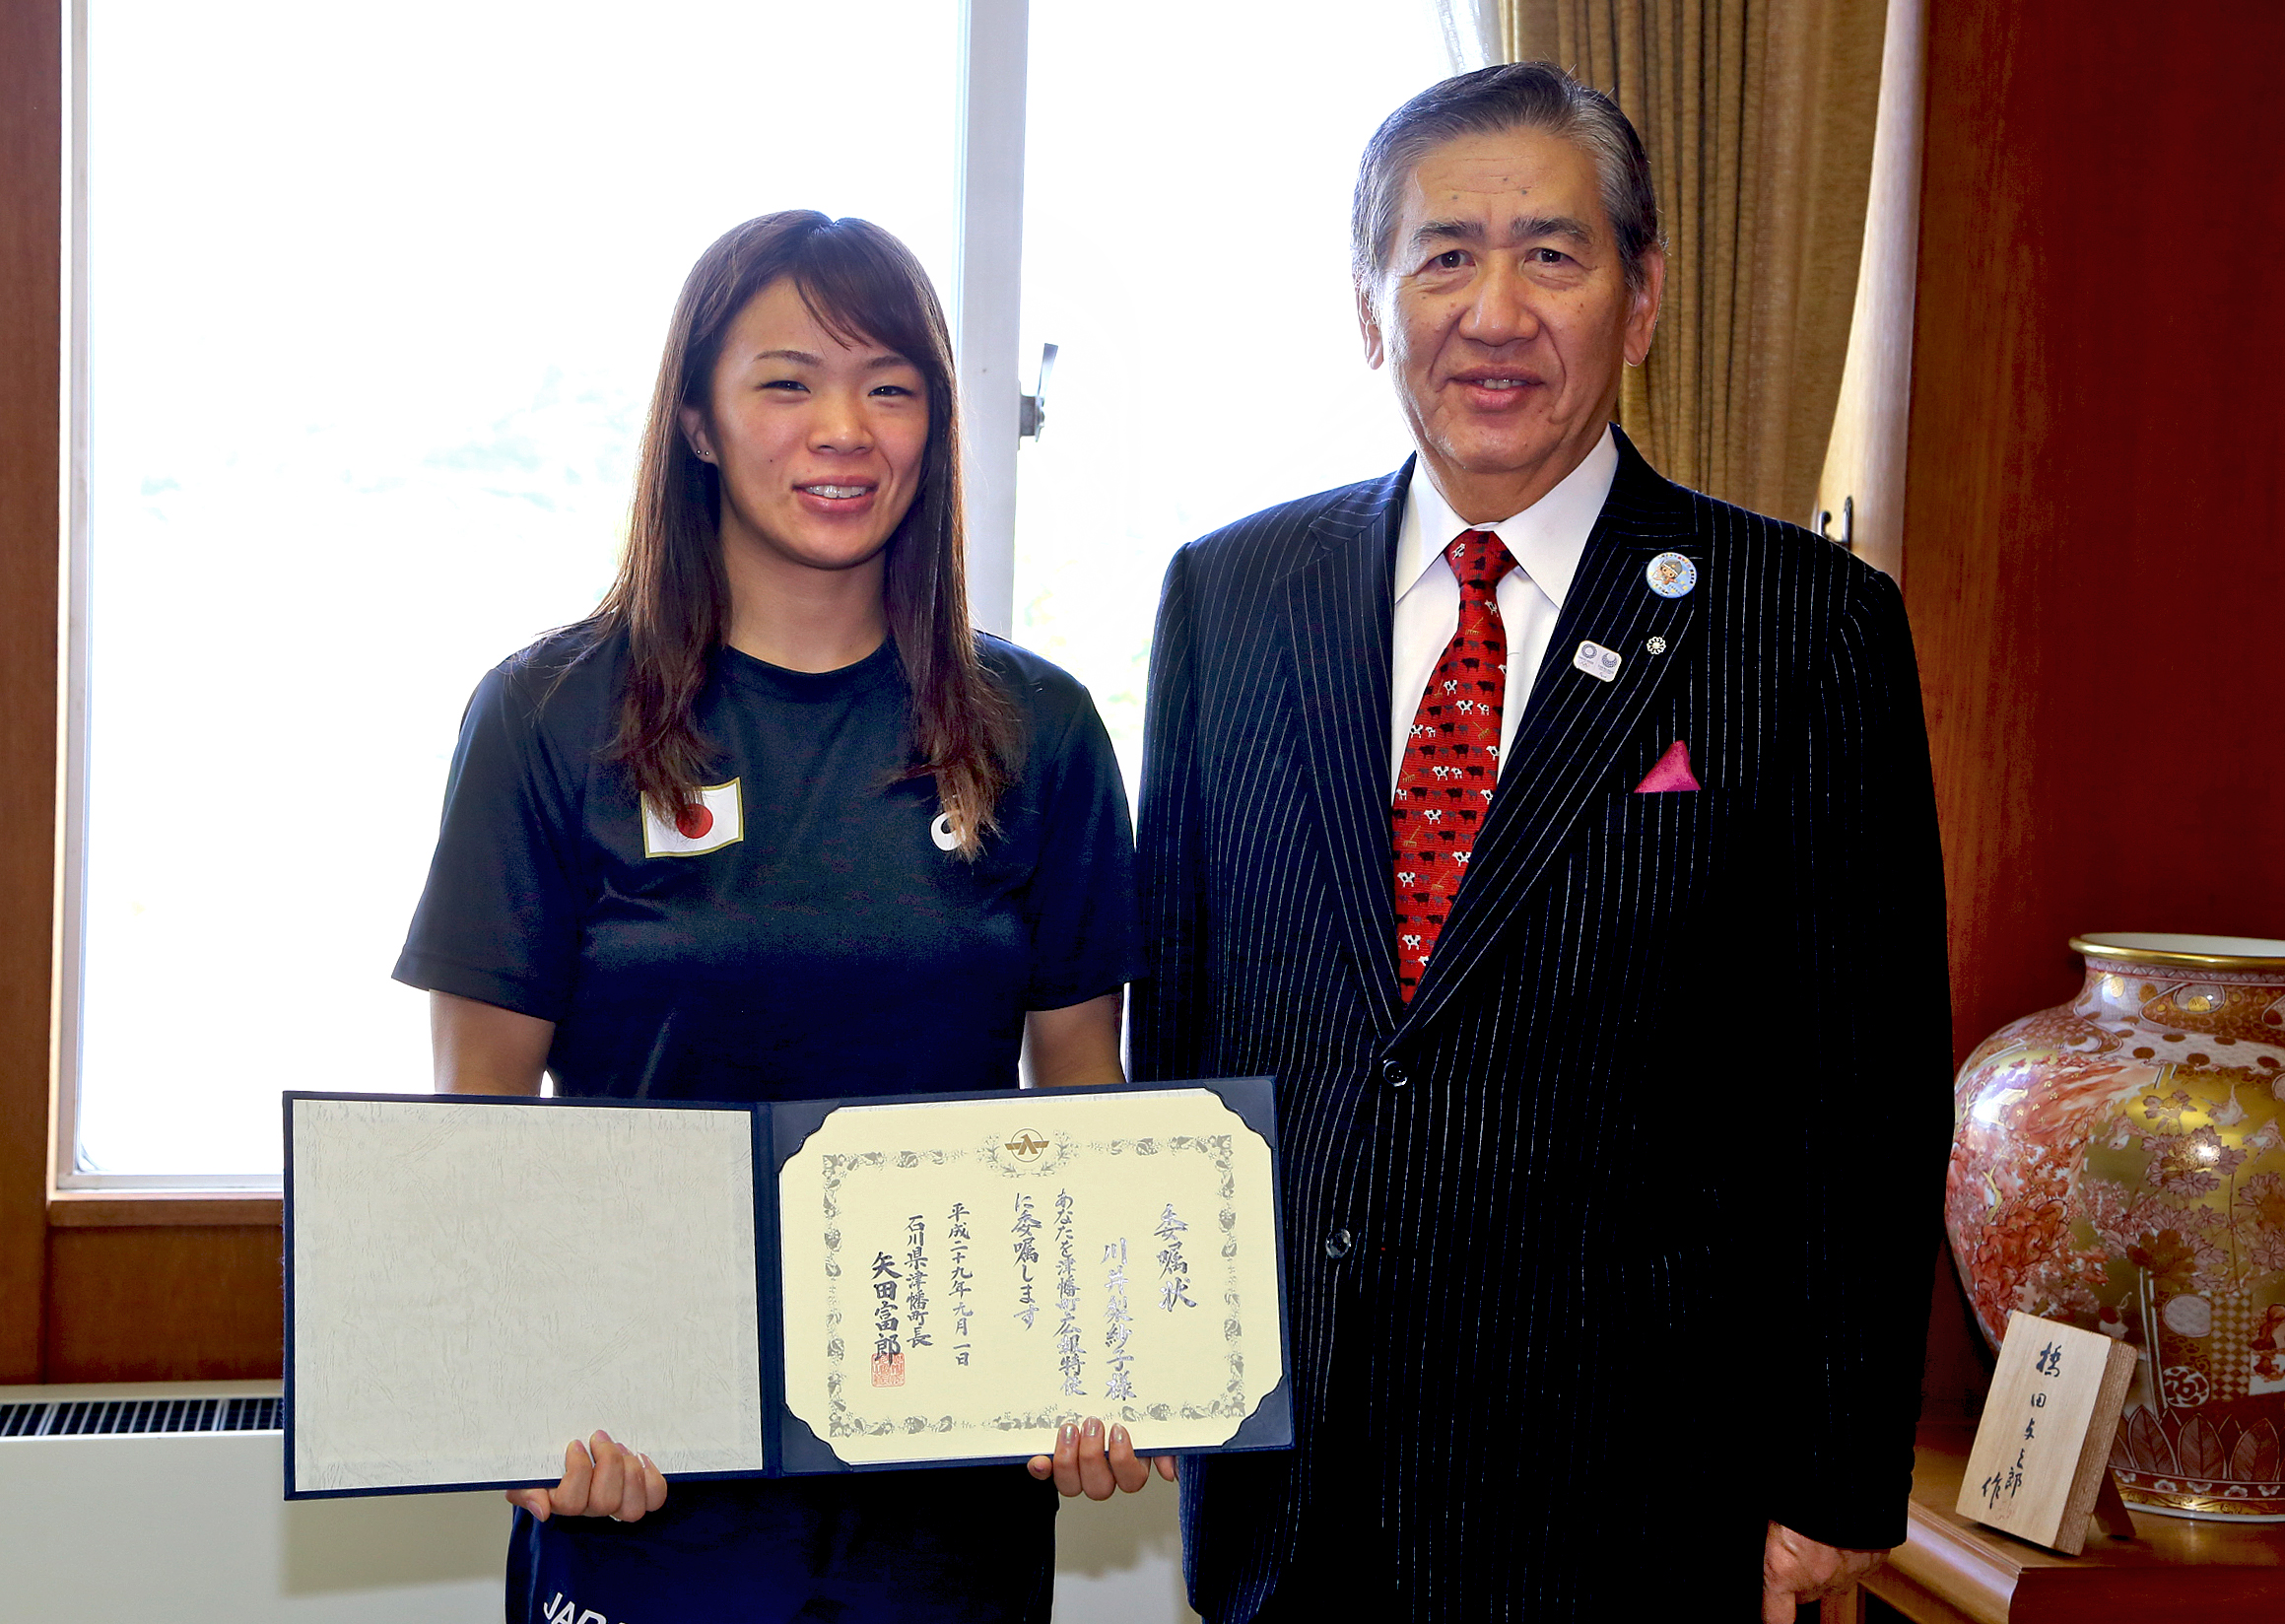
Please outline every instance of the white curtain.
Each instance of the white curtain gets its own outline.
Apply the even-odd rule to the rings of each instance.
[[[1433,0],[1451,71],[1456,75],[1508,59],[1503,48],[1503,29],[1500,0]]]

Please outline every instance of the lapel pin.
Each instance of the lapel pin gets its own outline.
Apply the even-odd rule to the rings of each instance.
[[[1653,558],[1647,567],[1646,577],[1650,588],[1661,597],[1672,599],[1686,595],[1695,587],[1698,574],[1693,563],[1683,555],[1668,551]]]
[[[1573,662],[1575,667],[1606,683],[1614,681],[1621,664],[1621,656],[1616,651],[1589,641],[1580,643]]]
[[[1666,640],[1659,636],[1653,636],[1647,640],[1645,647],[1647,652],[1653,655],[1663,653],[1667,647]]]

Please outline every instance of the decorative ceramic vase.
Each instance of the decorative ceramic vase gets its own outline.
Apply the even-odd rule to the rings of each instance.
[[[2285,941],[2172,935],[2112,935],[2071,940],[2087,969],[2076,1000],[2012,1022],[1982,1044],[1959,1072],[1946,1216],[1951,1245],[1983,1334],[1996,1348],[2011,1308],[2101,1331],[2135,1345],[2139,1363],[2111,1461],[2125,1499],[2155,1512],[2240,1521],[2285,1521]]]

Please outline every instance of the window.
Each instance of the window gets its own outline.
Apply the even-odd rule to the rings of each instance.
[[[1433,7],[1359,0],[1178,0],[1144,19],[1060,0],[703,0],[652,12],[578,0],[413,0],[381,12],[243,0],[219,8],[84,0],[78,340],[76,572],[59,1185],[68,1189],[275,1186],[281,1088],[406,1091],[429,1077],[426,999],[386,979],[424,877],[461,705],[487,666],[591,607],[611,575],[659,342],[680,278],[706,241],[745,217],[789,205],[870,217],[907,237],[953,302],[962,256],[1024,199],[1023,352],[1059,342],[1046,438],[1019,457],[1015,632],[1092,686],[1134,777],[1152,605],[1167,556],[1184,540],[1269,503],[1393,468],[1406,447],[1385,380],[1361,366],[1346,269],[1346,203],[1358,151],[1379,117],[1445,70]],[[962,325],[972,385],[977,333],[1007,332],[1018,289],[984,254]],[[1006,606],[1006,528],[977,536],[979,591]],[[963,177],[963,134],[975,151],[1029,158]],[[1003,435],[997,410],[972,411],[971,437]]]
[[[702,0],[651,10],[574,0],[410,1],[380,10],[247,0],[221,8],[86,0],[84,748],[79,756],[80,998],[66,1000],[67,1185],[260,1184],[278,1168],[282,1087],[405,1091],[429,1076],[425,997],[386,979],[424,874],[460,709],[487,666],[592,606],[611,574],[659,344],[681,278],[704,245],[740,219],[786,205],[867,216],[904,235],[949,293],[956,251],[960,9],[941,0],[873,0],[823,8],[779,0]]]
[[[1024,355],[1033,367],[1044,341],[1059,345],[1042,439],[1024,447],[1017,526],[1015,638],[1074,672],[1095,694],[1132,785],[1137,781],[1149,642],[1160,580],[1176,547],[1276,502],[1392,471],[1410,449],[1387,377],[1364,366],[1348,270],[1348,203],[1364,142],[1395,106],[1450,72],[1434,9],[1370,0],[1315,0],[1310,5],[1169,0],[1139,29],[1132,15],[1076,0],[1034,0],[1026,199]]]

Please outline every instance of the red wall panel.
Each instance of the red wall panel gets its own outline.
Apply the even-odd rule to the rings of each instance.
[[[2068,996],[2079,975],[2066,938],[2090,930],[2179,930],[2285,937],[2285,140],[2274,80],[2285,55],[2285,7],[2269,1],[2153,6],[2121,0],[1932,0],[1904,572],[1928,703],[1950,889],[1956,1037],[1961,1053],[2003,1021]]]

